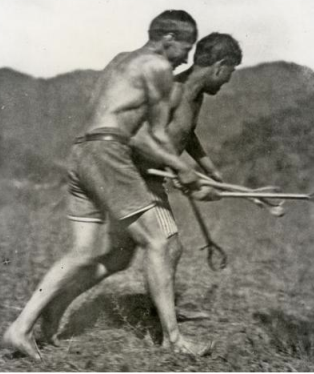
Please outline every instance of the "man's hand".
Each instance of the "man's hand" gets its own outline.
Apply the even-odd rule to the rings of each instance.
[[[210,172],[205,173],[209,176],[209,177],[218,182],[223,182],[223,179],[221,173],[217,170],[213,170]]]
[[[194,190],[190,192],[190,195],[193,199],[203,201],[216,201],[220,199],[221,198],[219,194],[214,188],[204,185],[201,184],[198,190]]]
[[[193,199],[203,201],[216,201],[221,198],[219,194],[215,189],[204,184],[201,179],[197,177],[193,170],[187,170],[186,172],[182,172],[178,173],[178,179],[173,180],[174,187],[180,189],[183,193],[192,197]],[[184,182],[183,184],[182,179]]]
[[[190,190],[198,190],[200,185],[200,179],[193,170],[189,168],[187,169],[184,168],[177,172],[177,174],[178,180],[183,187],[185,187]]]

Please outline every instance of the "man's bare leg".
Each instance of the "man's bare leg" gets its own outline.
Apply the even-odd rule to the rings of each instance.
[[[175,313],[174,296],[173,273],[168,247],[167,240],[159,225],[153,208],[138,217],[133,218],[128,224],[128,230],[135,242],[146,251],[145,258],[145,267],[148,286],[152,299],[157,309],[163,333],[163,347],[172,347],[175,351],[185,353],[199,354],[199,346],[193,343],[188,341],[180,334]]]
[[[179,234],[175,234],[168,238],[168,242],[170,262],[171,270],[172,274],[173,284],[175,285],[176,274],[179,262],[182,256],[183,252],[183,246],[179,238]],[[210,319],[210,314],[205,311],[199,310],[192,310],[176,306],[176,314],[178,321],[184,322],[183,321],[199,319]]]
[[[178,265],[179,262],[183,252],[183,247],[179,239],[178,234],[175,234],[168,238],[168,243],[169,255],[171,270],[173,281],[175,284],[175,278]]]
[[[13,322],[4,335],[4,343],[37,360],[42,360],[33,335],[33,327],[44,310],[52,301],[56,299],[69,287],[75,287],[78,281],[82,282],[82,274],[84,274],[84,287],[80,290],[80,294],[84,288],[87,289],[108,275],[109,273],[104,264],[95,261],[99,250],[94,244],[98,234],[99,228],[99,224],[87,223],[75,223],[74,226],[74,245],[72,251],[66,255],[51,268],[35,291],[18,318]]]
[[[46,341],[57,346],[59,345],[57,334],[61,319],[67,308],[75,298],[93,286],[100,282],[110,274],[97,273],[97,264],[86,269],[80,275],[80,281],[74,284],[64,287],[63,292],[48,305],[43,312],[41,328]],[[110,240],[110,254],[103,254],[94,250],[98,263],[104,264],[107,270],[111,274],[123,270],[128,266],[134,254],[135,246],[130,237],[122,227],[115,224],[113,229],[108,236],[103,231],[100,235],[102,236],[95,244],[99,249],[108,247],[108,240]],[[173,282],[175,281],[175,274],[178,263],[182,253],[183,248],[180,242],[177,234],[172,236],[168,239],[169,253],[169,261]],[[74,224],[74,232],[78,231],[73,237],[80,238],[81,224]],[[100,242],[104,236],[107,243]]]
[[[85,256],[93,245],[99,226],[96,224],[83,225],[82,223],[79,236],[82,241],[78,250],[76,246],[78,243],[76,241],[71,252],[65,255],[62,259],[55,263],[45,276],[37,288],[19,316],[11,325],[6,332],[4,336],[4,343],[11,346],[16,349],[37,360],[42,359],[33,337],[33,329],[36,322],[47,305],[55,298],[62,294],[64,288],[77,279],[78,274],[86,265]],[[99,273],[105,272],[104,268],[99,267]],[[86,253],[82,250],[84,246]]]
[[[108,233],[108,225],[101,225],[100,234],[98,239],[94,244],[93,256],[96,264],[85,269],[85,271],[80,273],[80,277],[79,281],[71,285],[67,285],[61,295],[48,305],[43,312],[41,328],[46,340],[54,345],[60,345],[57,336],[59,326],[62,318],[67,308],[75,298],[103,280],[103,279],[112,274],[122,270],[128,267],[133,257],[136,248],[129,235],[118,227],[116,227]],[[81,225],[74,222],[73,226],[74,230],[74,238],[80,239]],[[104,265],[107,271],[103,272],[97,271],[99,263]]]

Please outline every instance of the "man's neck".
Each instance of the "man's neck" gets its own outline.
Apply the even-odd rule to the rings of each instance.
[[[193,66],[181,73],[176,76],[175,80],[180,83],[184,84],[184,90],[186,98],[191,102],[199,99],[203,96],[202,91],[202,83],[201,78],[200,80],[197,73],[196,75],[194,71]]]
[[[165,51],[164,47],[162,43],[157,41],[153,41],[149,40],[141,49],[143,49],[151,51],[153,53],[166,57],[165,52]]]
[[[192,101],[198,101],[202,100],[203,96],[203,82],[204,80],[202,75],[201,75],[196,71],[192,68],[191,67],[191,72],[188,77],[188,78],[185,83],[186,94],[189,100]]]

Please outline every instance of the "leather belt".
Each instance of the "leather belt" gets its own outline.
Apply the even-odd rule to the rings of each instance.
[[[125,136],[121,134],[113,134],[95,133],[88,133],[83,136],[77,137],[75,141],[75,144],[79,144],[88,141],[117,141],[123,144],[128,144],[128,138]]]

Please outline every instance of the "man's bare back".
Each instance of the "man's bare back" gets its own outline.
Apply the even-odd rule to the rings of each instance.
[[[117,128],[129,136],[133,135],[147,118],[148,108],[151,102],[155,99],[168,99],[173,80],[171,64],[162,56],[148,50],[139,49],[133,52],[122,53],[112,60],[102,73],[97,83],[94,96],[96,98],[93,103],[93,114],[89,126],[88,131],[101,127]],[[157,79],[159,79],[157,90],[154,86]],[[164,98],[160,97],[164,94]]]

